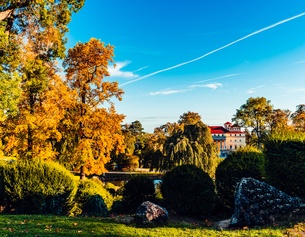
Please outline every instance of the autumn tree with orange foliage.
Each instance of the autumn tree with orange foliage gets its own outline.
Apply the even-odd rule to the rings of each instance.
[[[73,164],[75,170],[81,172],[81,179],[85,178],[85,174],[100,174],[106,170],[104,166],[110,159],[110,153],[114,148],[123,149],[123,137],[120,133],[121,126],[120,125],[125,116],[116,113],[114,105],[111,99],[114,97],[121,101],[124,90],[119,88],[117,82],[111,82],[103,80],[110,74],[107,69],[109,63],[113,63],[113,46],[107,45],[96,39],[92,39],[86,43],[79,43],[73,48],[69,50],[63,64],[66,72],[66,82],[70,89],[76,92],[76,101],[72,108],[68,109],[65,119],[67,138],[65,146],[70,148],[65,150],[70,152],[68,163]],[[107,109],[105,102],[110,105]]]
[[[67,87],[63,84],[60,78],[56,75],[57,71],[56,60],[64,57],[65,45],[66,40],[64,36],[68,30],[67,25],[71,19],[72,13],[77,11],[83,6],[84,0],[33,1],[23,0],[4,1],[0,8],[0,57],[1,79],[0,83],[4,85],[8,92],[4,94],[7,97],[0,96],[2,113],[1,130],[1,137],[4,155],[25,159],[41,158],[42,159],[55,159],[56,153],[53,148],[51,141],[61,139],[60,133],[57,129],[57,124],[63,117],[65,108],[70,102],[63,97],[69,98],[71,97]],[[5,100],[9,100],[10,97],[14,103],[5,105]]]

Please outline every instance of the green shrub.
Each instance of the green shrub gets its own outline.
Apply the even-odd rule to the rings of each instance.
[[[104,188],[102,182],[98,180],[92,179],[88,179],[86,180],[80,180],[79,183],[77,192],[74,199],[75,205],[74,210],[69,214],[73,215],[77,215],[79,214],[87,216],[103,216],[103,217],[107,216],[111,207],[113,203],[113,198],[111,194]]]
[[[221,204],[226,208],[232,209],[234,206],[234,194],[236,186],[240,181],[244,177],[251,177],[259,180],[263,180],[265,176],[265,163],[266,163],[264,155],[261,151],[254,147],[247,146],[240,149],[229,154],[227,158],[217,166],[216,172],[216,184],[218,197]]]
[[[153,201],[155,197],[155,189],[153,180],[145,176],[144,176],[138,175],[140,176],[135,176],[130,179],[124,186],[123,193],[123,204],[126,205],[127,209],[124,209],[128,212],[134,212],[138,207],[140,205],[145,201]]]
[[[201,169],[193,165],[182,165],[175,168],[165,174],[161,186],[161,190],[166,206],[171,209],[181,214],[190,215],[200,215],[209,214],[213,210],[215,202],[215,187],[213,182],[209,175]]]
[[[130,212],[130,210],[125,201],[121,198],[122,199],[118,199],[114,200],[111,212],[113,213],[111,214],[118,215],[125,214],[129,212]]]
[[[68,213],[77,187],[75,178],[72,174],[59,164],[52,162],[34,161],[28,162],[24,161],[20,161],[12,164],[5,164],[1,163],[0,168],[0,205],[5,207],[5,211],[15,210],[16,213],[33,214],[49,214],[62,215]]]
[[[267,173],[267,182],[270,184],[292,196],[297,196],[301,198],[305,198],[305,155],[305,142],[304,137],[298,137],[296,132],[295,137],[280,137],[274,136],[269,138],[265,143],[265,152],[267,160],[267,165],[266,169]]]
[[[82,210],[82,215],[88,216],[99,217],[105,217],[108,215],[109,211],[106,206],[104,200],[99,194],[94,194],[96,195],[92,195],[88,196],[86,201],[84,202]]]

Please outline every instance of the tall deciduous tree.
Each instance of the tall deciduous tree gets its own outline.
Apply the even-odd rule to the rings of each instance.
[[[84,0],[3,0],[0,6],[0,59],[1,75],[0,80],[7,90],[6,94],[1,94],[0,99],[2,103],[2,114],[10,115],[2,124],[2,139],[5,144],[5,151],[11,154],[16,154],[21,157],[34,158],[32,157],[54,158],[55,154],[48,141],[54,139],[60,139],[56,131],[56,123],[60,118],[59,113],[54,112],[59,108],[52,107],[49,103],[56,98],[61,102],[60,95],[65,92],[55,94],[54,91],[56,86],[62,89],[65,88],[58,79],[56,75],[56,59],[64,57],[66,39],[64,35],[68,30],[67,25],[71,19],[72,13],[77,11],[83,6]],[[8,94],[13,103],[8,104],[4,104]],[[16,103],[18,109],[16,113]],[[7,113],[13,111],[15,113]]]
[[[7,116],[17,112],[17,106],[21,91],[20,87],[21,77],[16,70],[18,67],[20,62],[18,40],[14,37],[10,37],[6,34],[6,30],[5,23],[0,21],[0,121],[5,120]]]
[[[295,130],[302,131],[304,132],[305,130],[305,104],[301,104],[296,106],[296,110],[295,112],[291,114],[291,117]]]
[[[30,93],[26,91],[23,92],[18,105],[19,109],[17,114],[8,116],[6,120],[1,123],[2,131],[1,137],[4,145],[5,155],[11,156],[15,156],[19,158],[26,159],[39,158],[44,160],[49,159],[53,160],[56,156],[56,152],[52,146],[52,141],[59,141],[61,138],[61,133],[58,129],[58,123],[63,118],[65,108],[69,107],[72,99],[70,93],[57,75],[53,75],[49,80],[48,85],[43,94],[40,94],[35,97],[32,104],[30,104],[31,100],[29,98]]]
[[[201,116],[197,113],[189,111],[188,112],[183,114],[184,115],[181,115],[179,120],[178,122],[179,124],[190,125],[196,124],[197,122],[201,121]]]
[[[272,112],[271,117],[271,121],[270,126],[271,132],[276,132],[276,133],[289,130],[291,129],[291,126],[289,125],[290,117],[291,112],[289,110],[275,109]]]
[[[110,99],[114,97],[120,100],[122,99],[123,90],[119,88],[117,82],[113,82],[105,81],[104,78],[109,75],[107,68],[109,62],[113,62],[113,47],[109,45],[105,45],[97,39],[92,39],[86,43],[79,43],[73,48],[69,50],[63,64],[66,69],[66,80],[69,87],[77,92],[76,104],[69,115],[72,122],[70,123],[75,133],[74,137],[75,145],[72,150],[73,154],[71,162],[75,165],[75,168],[81,172],[81,178],[84,178],[85,173],[89,174],[94,173],[99,174],[105,171],[104,165],[110,160],[110,154],[116,144],[122,144],[124,138],[120,135],[121,123],[125,116],[116,113],[113,102]],[[105,102],[109,102],[110,108],[105,108]]]
[[[177,123],[168,123],[166,124],[161,126],[154,129],[154,133],[150,134],[151,133],[145,133],[144,147],[143,148],[141,152],[142,164],[144,168],[150,168],[150,170],[156,169],[157,170],[162,170],[163,164],[166,160],[164,157],[165,153],[164,149],[164,145],[167,138],[175,131],[181,128],[180,127]]]
[[[112,153],[111,154],[111,162],[107,164],[107,167],[109,167],[109,169],[127,169],[131,170],[134,168],[139,166],[139,156],[135,155],[136,151],[141,151],[142,146],[140,142],[138,141],[138,137],[142,135],[141,130],[142,126],[140,122],[139,121],[135,121],[130,124],[125,124],[121,126],[121,132],[124,138],[124,143],[125,147],[123,151],[119,153],[116,153],[114,149]],[[138,124],[135,127],[134,124]]]
[[[268,130],[270,130],[269,126],[272,120],[272,116],[273,106],[271,105],[271,101],[263,97],[255,97],[257,98],[250,97],[240,108],[236,110],[236,114],[234,116],[232,120],[234,122],[241,127],[248,128],[252,129],[252,132],[256,135],[257,139],[257,145],[260,146],[262,138],[266,134]]]
[[[78,11],[83,5],[85,0],[1,0],[0,11],[0,21],[4,22],[6,26],[6,31],[10,34],[15,32],[20,33],[28,30],[29,25],[34,22],[41,28],[52,25],[56,27],[61,33],[67,32],[67,25],[71,19],[72,13]]]

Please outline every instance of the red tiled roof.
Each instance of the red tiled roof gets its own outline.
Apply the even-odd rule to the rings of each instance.
[[[212,134],[220,134],[229,133],[229,130],[228,130],[221,126],[209,126],[210,129]]]
[[[209,126],[211,133],[212,134],[222,134],[229,133],[233,134],[231,133],[236,134],[242,134],[245,132],[239,131],[230,131],[221,126]]]

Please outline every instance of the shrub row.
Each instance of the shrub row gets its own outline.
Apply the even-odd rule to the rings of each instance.
[[[53,162],[34,161],[28,162],[24,161],[20,161],[15,163],[9,164],[4,162],[0,163],[0,205],[5,212],[10,212],[28,214],[42,214],[65,215],[84,215],[105,216],[108,212],[112,204],[112,196],[104,188],[101,184],[91,180],[81,181],[73,175],[62,166]]]
[[[305,144],[304,140],[297,137],[284,138],[273,136],[268,139],[265,143],[265,151],[267,158],[266,175],[267,173],[267,182],[279,189],[283,191],[292,196],[297,196],[304,199],[305,197],[305,154]]]
[[[291,196],[298,197],[305,200],[305,174],[305,135],[294,132],[294,133],[285,135],[279,134],[270,135],[264,142],[264,149],[261,151],[252,147],[246,147],[232,153],[217,167],[216,174],[216,185],[219,199],[221,204],[231,209],[233,208],[233,198],[236,185],[242,177],[251,177],[260,180],[262,180]]]
[[[263,150],[248,146],[231,153],[218,166],[216,170],[216,178],[215,182],[218,201],[217,206],[224,210],[223,207],[231,211],[234,207],[234,194],[236,186],[243,177],[251,177],[265,182],[292,196],[301,198],[305,200],[305,166],[305,137],[303,133],[302,137],[295,133],[294,136],[271,136],[265,141]],[[215,191],[212,180],[203,172],[196,169],[195,167],[185,165],[175,168],[164,175],[161,189],[163,197],[167,206],[182,214],[206,214],[211,212],[215,202]]]
[[[265,148],[264,152],[252,147],[246,147],[232,153],[220,163],[216,170],[216,178],[215,182],[203,170],[192,165],[185,165],[179,166],[166,173],[163,177],[160,190],[163,198],[162,203],[169,209],[185,215],[206,215],[212,212],[217,197],[221,207],[232,209],[235,188],[242,177],[250,177],[267,182],[290,195],[305,198],[305,190],[301,187],[305,187],[305,144],[303,140],[273,137],[268,139],[265,143]],[[141,203],[148,200],[157,202],[155,190],[155,185],[152,180],[144,176],[135,176],[119,190],[114,185],[107,185],[108,191],[103,187],[102,183],[99,179],[93,180],[79,181],[68,171],[58,164],[50,162],[30,162],[18,162],[14,164],[0,163],[0,204],[6,212],[13,210],[17,213],[38,214],[73,215],[100,216],[106,216],[112,206],[112,211],[121,213],[134,212]],[[113,205],[113,195],[116,200]]]

